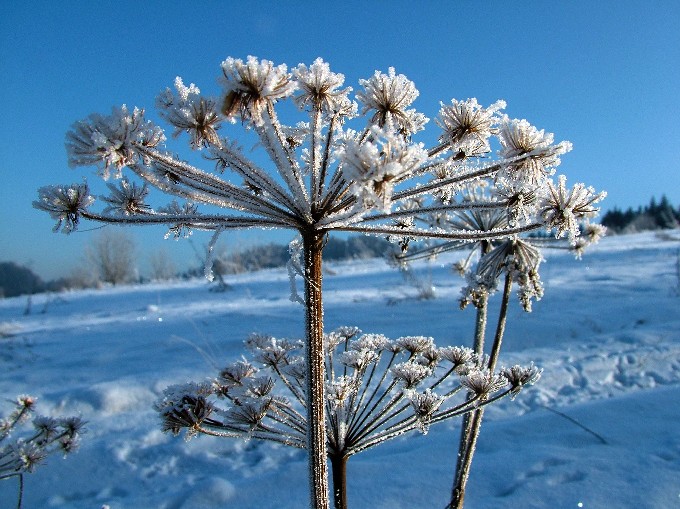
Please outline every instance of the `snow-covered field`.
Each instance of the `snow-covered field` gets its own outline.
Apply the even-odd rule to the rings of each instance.
[[[0,387],[5,398],[27,393],[38,396],[38,411],[60,415],[80,414],[89,422],[79,451],[65,459],[54,457],[26,479],[24,507],[121,508],[301,508],[307,505],[306,459],[303,451],[258,442],[199,437],[188,442],[162,433],[152,405],[166,385],[211,377],[221,365],[241,357],[243,340],[252,331],[299,339],[303,330],[302,307],[289,301],[289,283],[285,270],[274,270],[231,277],[231,289],[224,293],[209,292],[205,280],[32,297],[31,314],[25,315],[27,297],[0,300]],[[567,254],[548,254],[541,273],[547,295],[526,315],[513,299],[502,360],[505,365],[533,361],[545,370],[540,382],[513,400],[488,408],[468,489],[467,508],[680,508],[680,281],[677,273],[680,233],[662,236],[651,233],[605,238],[579,261]],[[435,300],[417,300],[417,291],[380,260],[328,265],[325,277],[326,328],[353,325],[394,338],[410,334],[433,336],[439,345],[470,345],[474,311],[458,311],[456,299],[462,282],[441,259],[434,266],[418,266],[421,277],[431,277],[437,288]],[[459,420],[435,425],[427,436],[409,435],[353,457],[349,463],[349,503],[351,508],[444,508],[450,490]],[[15,479],[0,482],[0,507],[13,507],[17,495]]]

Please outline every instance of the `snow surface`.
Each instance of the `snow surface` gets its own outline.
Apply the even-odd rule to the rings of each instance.
[[[212,377],[220,366],[240,358],[247,334],[253,331],[294,338],[302,337],[303,313],[300,305],[290,302],[286,270],[271,270],[229,278],[230,290],[224,293],[209,292],[205,280],[33,296],[30,315],[25,315],[27,297],[0,300],[0,388],[7,399],[27,393],[39,396],[38,411],[58,415],[80,414],[89,422],[79,452],[66,458],[53,457],[26,479],[24,508],[123,508],[299,508],[308,506],[305,451],[252,441],[199,437],[188,442],[162,433],[152,405],[167,385]],[[548,253],[540,271],[547,295],[527,315],[513,300],[502,360],[503,365],[533,361],[545,370],[539,383],[513,400],[488,408],[468,488],[466,508],[680,508],[680,281],[677,273],[680,233],[660,234],[649,233],[605,238],[579,261],[565,253]],[[462,282],[449,268],[456,256],[418,267],[421,278],[431,278],[437,287],[435,300],[418,300],[417,290],[380,260],[327,264],[325,279],[326,328],[353,325],[394,338],[408,334],[433,336],[439,345],[470,345],[474,310],[459,311],[456,301]],[[349,459],[348,496],[351,508],[444,508],[450,488],[459,420],[433,426],[428,436],[408,435]],[[15,479],[0,482],[0,507],[13,507],[17,487]]]

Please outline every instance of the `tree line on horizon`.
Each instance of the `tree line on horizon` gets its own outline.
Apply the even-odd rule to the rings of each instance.
[[[658,202],[653,196],[647,206],[640,206],[636,209],[629,207],[625,210],[615,207],[606,212],[603,216],[601,223],[608,228],[608,233],[633,233],[643,231],[678,228],[680,225],[680,206],[675,209],[666,196],[664,194]]]
[[[134,248],[126,234],[101,236],[94,241],[86,253],[86,262],[67,275],[46,282],[28,267],[13,261],[0,261],[0,298],[85,288],[94,288],[107,285],[203,277],[207,248],[195,248],[197,259],[193,267],[178,272],[170,259],[158,253],[150,260],[151,274],[146,277],[140,277],[135,267]],[[227,275],[285,266],[290,258],[289,247],[282,244],[269,243],[254,246],[237,252],[229,253],[217,246],[213,261],[213,272],[219,282]],[[325,248],[325,255],[329,261],[340,261],[354,259],[365,259],[383,256],[389,247],[389,242],[382,238],[361,235],[344,239],[330,237]]]
[[[45,282],[28,267],[13,261],[0,262],[0,298],[47,292],[58,292],[64,290],[134,282],[146,282],[152,280],[185,279],[203,276],[204,270],[201,258],[207,256],[197,248],[197,264],[182,272],[176,271],[171,262],[163,257],[151,260],[152,274],[147,278],[140,278],[135,269],[132,257],[126,255],[121,267],[114,267],[104,259],[108,250],[105,246],[95,245],[88,256],[100,267],[86,274],[79,272]],[[680,206],[674,207],[666,196],[662,195],[660,199],[652,197],[647,205],[622,209],[614,206],[603,215],[602,222],[610,234],[621,234],[655,230],[680,228]],[[219,282],[225,275],[285,266],[291,256],[287,245],[270,243],[256,246],[230,254],[218,251],[213,264],[213,271]],[[335,261],[380,257],[387,251],[388,243],[385,239],[361,235],[342,239],[330,237],[323,253],[328,261]],[[122,241],[118,239],[116,243],[119,249]],[[127,255],[129,249],[122,250]]]

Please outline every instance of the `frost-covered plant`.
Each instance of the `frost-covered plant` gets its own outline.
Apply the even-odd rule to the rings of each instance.
[[[473,243],[456,241],[429,241],[407,244],[393,258],[404,273],[411,274],[409,262],[421,258],[431,259],[447,251],[468,250],[466,258],[456,264],[454,269],[466,278],[467,285],[463,287],[460,302],[461,309],[472,303],[477,312],[473,348],[476,355],[485,355],[485,339],[488,317],[488,299],[502,287],[502,295],[493,342],[488,350],[489,368],[493,370],[498,363],[506,325],[509,301],[513,285],[517,286],[517,295],[524,310],[531,313],[533,300],[540,300],[543,295],[543,287],[539,273],[543,248],[568,249],[580,257],[588,245],[597,242],[606,230],[602,225],[587,222],[598,213],[593,204],[605,197],[603,193],[597,193],[579,183],[571,191],[567,191],[564,177],[560,176],[557,187],[540,172],[534,172],[528,187],[519,188],[516,184],[508,185],[504,179],[483,180],[470,184],[462,198],[472,202],[506,200],[511,204],[506,212],[495,209],[442,212],[414,216],[415,221],[445,229],[467,229],[471,231],[491,231],[507,228],[532,215],[541,216],[546,222],[546,226],[554,231],[554,236],[536,236],[529,233],[517,234],[501,239],[484,239]],[[464,416],[450,508],[463,508],[466,486],[483,416],[483,408]],[[519,146],[520,142],[511,144],[506,141],[503,145]],[[444,204],[449,197],[439,197]],[[516,125],[513,133],[519,138]]]
[[[329,507],[325,418],[326,387],[323,347],[322,254],[326,235],[333,230],[387,236],[404,247],[417,238],[472,242],[511,238],[521,233],[550,229],[576,237],[573,219],[589,213],[588,200],[598,198],[587,189],[569,193],[558,185],[553,194],[547,192],[549,178],[571,145],[567,142],[553,143],[553,136],[530,125],[526,120],[512,120],[500,112],[506,106],[501,100],[486,108],[473,99],[442,104],[437,124],[442,131],[437,145],[429,149],[414,140],[428,120],[411,106],[419,94],[413,82],[391,68],[359,82],[361,89],[353,97],[342,76],[321,59],[289,69],[251,56],[246,61],[228,57],[222,64],[222,92],[214,97],[204,96],[197,86],[176,78],[173,89],[163,91],[156,102],[162,118],[172,126],[174,135],[188,133],[189,146],[215,165],[215,171],[201,170],[164,148],[165,132],[146,118],[143,109],[114,108],[110,115],[94,114],[74,124],[65,141],[71,166],[96,165],[102,178],[121,178],[125,170],[144,183],[138,186],[123,178],[112,193],[103,212],[95,212],[87,184],[42,187],[34,206],[49,213],[66,234],[75,229],[82,219],[118,224],[167,224],[173,237],[187,236],[194,229],[213,231],[212,247],[222,232],[236,228],[284,228],[298,233],[301,239],[290,272],[303,275],[306,324],[305,346],[307,442],[311,506],[321,509]],[[511,222],[485,231],[417,222],[416,217],[485,210],[507,215]],[[465,200],[465,189],[484,180],[503,192],[492,200]],[[278,115],[286,102],[305,112],[301,122],[284,124]],[[225,135],[228,123],[236,124],[243,141],[255,137],[254,153]],[[150,205],[150,187],[180,199],[163,207]],[[489,152],[493,139],[499,147],[495,154]],[[292,118],[295,113],[285,109],[285,118]],[[228,169],[236,179],[224,177]]]
[[[83,430],[84,423],[79,417],[54,418],[37,415],[33,415],[36,399],[30,396],[23,395],[18,397],[14,403],[14,408],[9,415],[0,419],[0,480],[8,479],[14,477],[19,477],[19,494],[17,507],[21,507],[23,495],[23,473],[31,473],[50,455],[56,453],[69,454],[77,448],[80,436]]]
[[[488,368],[486,357],[477,355],[469,348],[451,346],[437,347],[431,337],[412,336],[391,340],[380,334],[364,334],[356,327],[343,327],[325,335],[326,419],[327,454],[332,468],[334,501],[336,509],[347,509],[346,474],[347,461],[352,455],[414,430],[426,434],[431,425],[486,406],[508,395],[515,397],[523,387],[533,384],[541,374],[533,365],[525,368],[518,366],[496,372]],[[280,339],[263,335],[252,335],[245,343],[251,357],[226,366],[215,379],[202,383],[193,383],[169,387],[157,405],[164,431],[177,434],[184,430],[189,438],[196,434],[266,440],[305,449],[308,426],[306,416],[304,341]]]

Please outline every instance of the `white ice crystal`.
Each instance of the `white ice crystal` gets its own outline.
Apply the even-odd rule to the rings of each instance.
[[[216,102],[212,99],[205,98],[200,95],[200,89],[192,83],[187,87],[180,77],[176,77],[175,84],[176,94],[168,88],[159,95],[156,101],[161,117],[175,127],[175,136],[185,131],[191,134],[191,146],[197,148],[220,143],[217,133],[220,121]]]
[[[222,111],[228,118],[240,113],[244,118],[252,119],[254,123],[259,124],[263,122],[262,116],[268,105],[272,103],[290,96],[297,88],[296,82],[292,80],[285,64],[276,66],[269,60],[260,60],[250,55],[245,63],[240,59],[229,57],[222,64],[223,78],[222,82],[225,93],[225,99],[223,104]]]
[[[504,164],[501,176],[509,181],[527,185],[539,185],[545,182],[546,178],[554,173],[555,169],[561,162],[559,156],[571,150],[571,142],[562,142],[554,146],[554,135],[538,129],[525,120],[514,119],[503,122],[500,129],[499,138],[501,145],[500,156],[510,162]]]
[[[599,213],[599,209],[593,205],[605,198],[606,193],[596,193],[592,187],[587,187],[582,183],[578,183],[569,191],[566,186],[566,179],[565,175],[559,175],[557,187],[552,182],[548,183],[549,194],[541,208],[541,214],[549,228],[554,228],[556,237],[561,237],[566,234],[572,244],[575,244],[576,237],[580,235],[579,221],[590,219]]]
[[[485,109],[473,98],[462,101],[452,99],[450,105],[442,105],[436,123],[444,130],[440,138],[440,142],[444,143],[455,153],[461,153],[467,157],[481,155],[492,151],[488,140],[495,131],[495,126],[499,120],[497,112],[506,106],[505,101],[498,101]]]
[[[143,110],[135,108],[131,113],[124,104],[121,108],[113,108],[111,115],[106,116],[94,114],[87,119],[74,124],[72,130],[67,133],[66,146],[70,165],[74,167],[82,165],[100,165],[103,179],[109,177],[111,168],[115,169],[117,178],[122,168],[135,163],[140,159],[138,147],[155,148],[165,140],[162,130],[149,121],[145,120]]]
[[[370,79],[358,81],[365,89],[357,93],[356,97],[364,105],[361,114],[374,111],[371,122],[380,127],[390,126],[403,134],[410,135],[422,130],[428,119],[422,114],[413,109],[407,109],[419,95],[414,83],[401,74],[397,75],[394,68],[390,67],[387,75],[377,70]]]
[[[321,58],[317,58],[308,68],[305,64],[300,64],[293,70],[293,74],[297,81],[299,92],[294,98],[295,103],[302,109],[307,107],[316,109],[328,115],[338,113],[350,114],[355,107],[348,97],[351,88],[340,89],[345,79],[343,74],[331,72],[329,64],[325,62]]]

